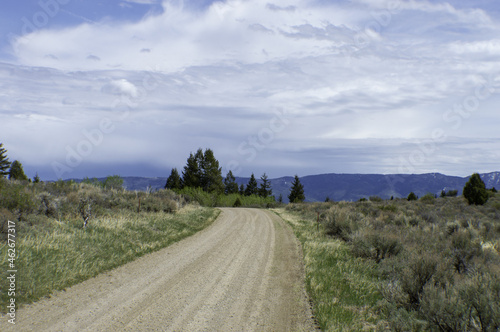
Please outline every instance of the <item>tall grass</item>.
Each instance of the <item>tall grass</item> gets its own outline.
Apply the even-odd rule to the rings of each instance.
[[[122,191],[108,191],[87,185],[67,184],[57,184],[21,187],[19,183],[3,183],[0,195],[13,192],[23,193],[16,196],[21,200],[29,200],[31,207],[22,213],[18,210],[27,204],[10,199],[12,209],[0,208],[0,220],[3,224],[8,219],[16,222],[16,250],[17,254],[15,265],[17,270],[16,281],[16,305],[32,302],[87,279],[126,263],[146,254],[160,249],[189,236],[210,225],[218,215],[218,210],[191,205],[183,206],[182,199],[170,192],[161,192],[149,195]],[[93,217],[87,227],[82,227],[82,219],[75,206],[82,197],[93,197]],[[5,312],[8,299],[6,273],[8,269],[4,265],[0,275],[0,299],[1,311]],[[0,257],[6,263],[8,247],[6,240],[0,240]],[[43,203],[43,196],[48,194],[50,203]],[[139,196],[142,201],[141,211],[137,212]]]
[[[378,277],[376,271],[375,263],[357,258],[350,251],[348,245],[341,240],[325,236],[325,227],[318,224],[311,214],[305,218],[297,212],[283,209],[273,210],[290,224],[302,245],[306,272],[306,286],[314,305],[313,309],[316,320],[323,331],[351,331],[373,329],[384,326],[385,322],[380,318],[377,308],[377,303],[383,298],[378,289]]]

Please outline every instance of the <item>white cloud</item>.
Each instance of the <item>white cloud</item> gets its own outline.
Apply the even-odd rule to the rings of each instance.
[[[500,65],[493,59],[500,51],[497,22],[482,9],[456,9],[450,2],[402,1],[388,23],[373,29],[377,14],[386,9],[387,1],[364,0],[345,6],[333,3],[321,4],[304,1],[229,0],[214,3],[204,11],[196,11],[170,1],[164,2],[164,13],[133,23],[106,22],[67,28],[37,31],[18,40],[14,45],[15,65],[0,64],[0,129],[14,149],[27,151],[23,158],[32,163],[64,160],[67,146],[75,147],[85,138],[83,131],[96,129],[103,118],[110,118],[116,127],[85,161],[94,163],[120,161],[130,163],[139,156],[129,150],[140,151],[140,158],[167,168],[176,160],[184,161],[185,155],[201,146],[214,148],[225,162],[236,160],[250,172],[253,166],[263,168],[275,158],[291,165],[317,164],[309,170],[338,171],[333,161],[342,163],[342,170],[354,169],[360,172],[396,172],[398,158],[440,129],[452,138],[475,141],[466,150],[478,149],[477,161],[486,158],[488,149],[497,146],[498,141],[481,143],[479,138],[498,139],[498,93],[479,99],[475,110],[467,113],[454,107],[474,100],[478,88],[490,77],[500,77]],[[271,142],[259,145],[254,161],[238,151],[240,145],[268,131],[275,111],[280,109],[286,111],[288,123],[282,131],[274,133]],[[429,170],[435,165],[446,165],[446,157],[457,161],[457,170],[468,167],[464,157],[450,142],[446,143],[414,171]],[[161,153],[161,149],[175,151],[175,156]],[[25,138],[23,132],[30,132],[34,139]],[[42,141],[52,148],[42,148]],[[455,29],[460,23],[464,30]]]

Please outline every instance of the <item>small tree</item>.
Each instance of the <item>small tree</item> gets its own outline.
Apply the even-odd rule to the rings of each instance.
[[[7,151],[4,147],[3,149],[3,143],[0,143],[0,178],[3,178],[10,173],[8,171],[9,169],[11,164],[8,160],[7,156],[6,155]]]
[[[229,195],[230,194],[237,194],[239,189],[234,176],[231,170],[229,170],[225,179],[224,180],[224,185],[225,189],[224,190],[225,194]]]
[[[114,176],[109,176],[104,180],[103,187],[109,189],[122,189],[124,180],[118,175],[112,175]]]
[[[271,182],[269,181],[267,176],[266,173],[264,173],[261,178],[262,181],[258,190],[259,196],[266,198],[272,195]]]
[[[219,161],[215,157],[213,151],[210,149],[206,149],[202,161],[201,166],[202,172],[201,183],[203,190],[210,193],[214,192],[220,194],[224,192],[224,187],[222,175],[221,170],[223,170],[219,166]]]
[[[168,177],[164,188],[174,190],[181,189],[182,185],[180,176],[176,168],[173,168],[169,177]]]
[[[413,201],[418,199],[418,196],[413,192],[412,192],[408,195],[407,200],[409,201]]]
[[[33,179],[33,183],[40,183],[41,181],[40,177],[39,176],[37,172],[35,176]]]
[[[282,203],[283,201],[283,197],[281,193],[280,194],[278,198],[278,203]]]
[[[11,165],[11,167],[9,171],[9,180],[28,180],[28,178],[24,172],[22,165],[19,161],[15,160]]]
[[[241,184],[239,188],[239,194],[243,196],[245,195],[245,188],[244,184]]]
[[[253,173],[252,173],[248,183],[245,190],[245,196],[256,195],[258,194],[258,184]]]
[[[290,193],[288,196],[290,203],[296,203],[303,202],[305,199],[304,190],[303,186],[300,182],[298,175],[295,175],[295,176]]]
[[[466,184],[463,190],[463,195],[467,200],[470,205],[474,204],[475,205],[482,205],[486,203],[489,197],[486,189],[485,184],[480,177],[479,173],[474,173]]]

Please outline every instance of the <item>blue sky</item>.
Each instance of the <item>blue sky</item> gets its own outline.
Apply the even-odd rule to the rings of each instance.
[[[182,169],[189,154],[200,147],[213,149],[225,172],[230,169],[239,176],[268,173],[271,177],[325,173],[416,173],[438,172],[460,176],[500,170],[500,5],[492,0],[468,1],[375,0],[328,1],[284,0],[173,1],[147,0],[110,1],[66,0],[19,1],[5,0],[0,13],[0,140],[8,150],[9,157],[22,162],[29,176],[37,172],[45,179],[112,175],[167,176],[173,166]]]

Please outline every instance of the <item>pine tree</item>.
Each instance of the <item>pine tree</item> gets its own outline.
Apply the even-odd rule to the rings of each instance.
[[[41,181],[40,177],[39,176],[37,172],[35,176],[33,179],[33,183],[40,183]]]
[[[184,168],[182,180],[182,187],[189,187],[196,188],[202,186],[201,182],[202,174],[203,151],[199,148],[195,155],[191,153]]]
[[[484,205],[487,201],[489,197],[486,189],[485,184],[478,173],[474,173],[466,184],[463,190],[463,195],[467,200],[470,205],[474,204],[475,205]]]
[[[283,201],[283,197],[281,193],[280,194],[278,198],[278,203],[282,203]]]
[[[10,167],[11,164],[8,160],[7,156],[6,155],[7,151],[4,147],[3,149],[3,143],[0,143],[0,178],[4,178],[9,173],[8,171]]]
[[[167,179],[165,186],[165,190],[166,189],[176,190],[181,189],[181,179],[177,169],[176,168],[173,168],[170,175]]]
[[[210,149],[206,149],[202,160],[201,167],[202,171],[201,184],[204,191],[209,192],[214,192],[220,194],[224,192],[224,187],[222,175],[222,170],[217,159],[216,159],[212,150]]]
[[[258,191],[260,197],[266,198],[272,195],[271,182],[269,181],[267,176],[265,172],[261,177],[262,182],[261,182],[259,190]]]
[[[407,198],[408,201],[413,201],[418,199],[418,197],[414,192],[410,192],[410,193]]]
[[[305,199],[304,190],[303,186],[300,182],[298,175],[295,175],[295,176],[290,193],[288,196],[290,203],[299,203],[304,201]]]
[[[224,180],[225,189],[224,191],[226,195],[233,194],[237,194],[239,189],[234,176],[231,170],[229,170],[225,179]]]
[[[22,165],[19,161],[15,160],[11,165],[11,167],[9,171],[9,180],[28,180],[28,178],[24,172]]]
[[[239,194],[243,196],[245,195],[245,188],[244,184],[241,184],[239,188]]]
[[[249,181],[246,187],[245,192],[245,196],[256,195],[258,194],[258,184],[253,173],[252,173]]]

